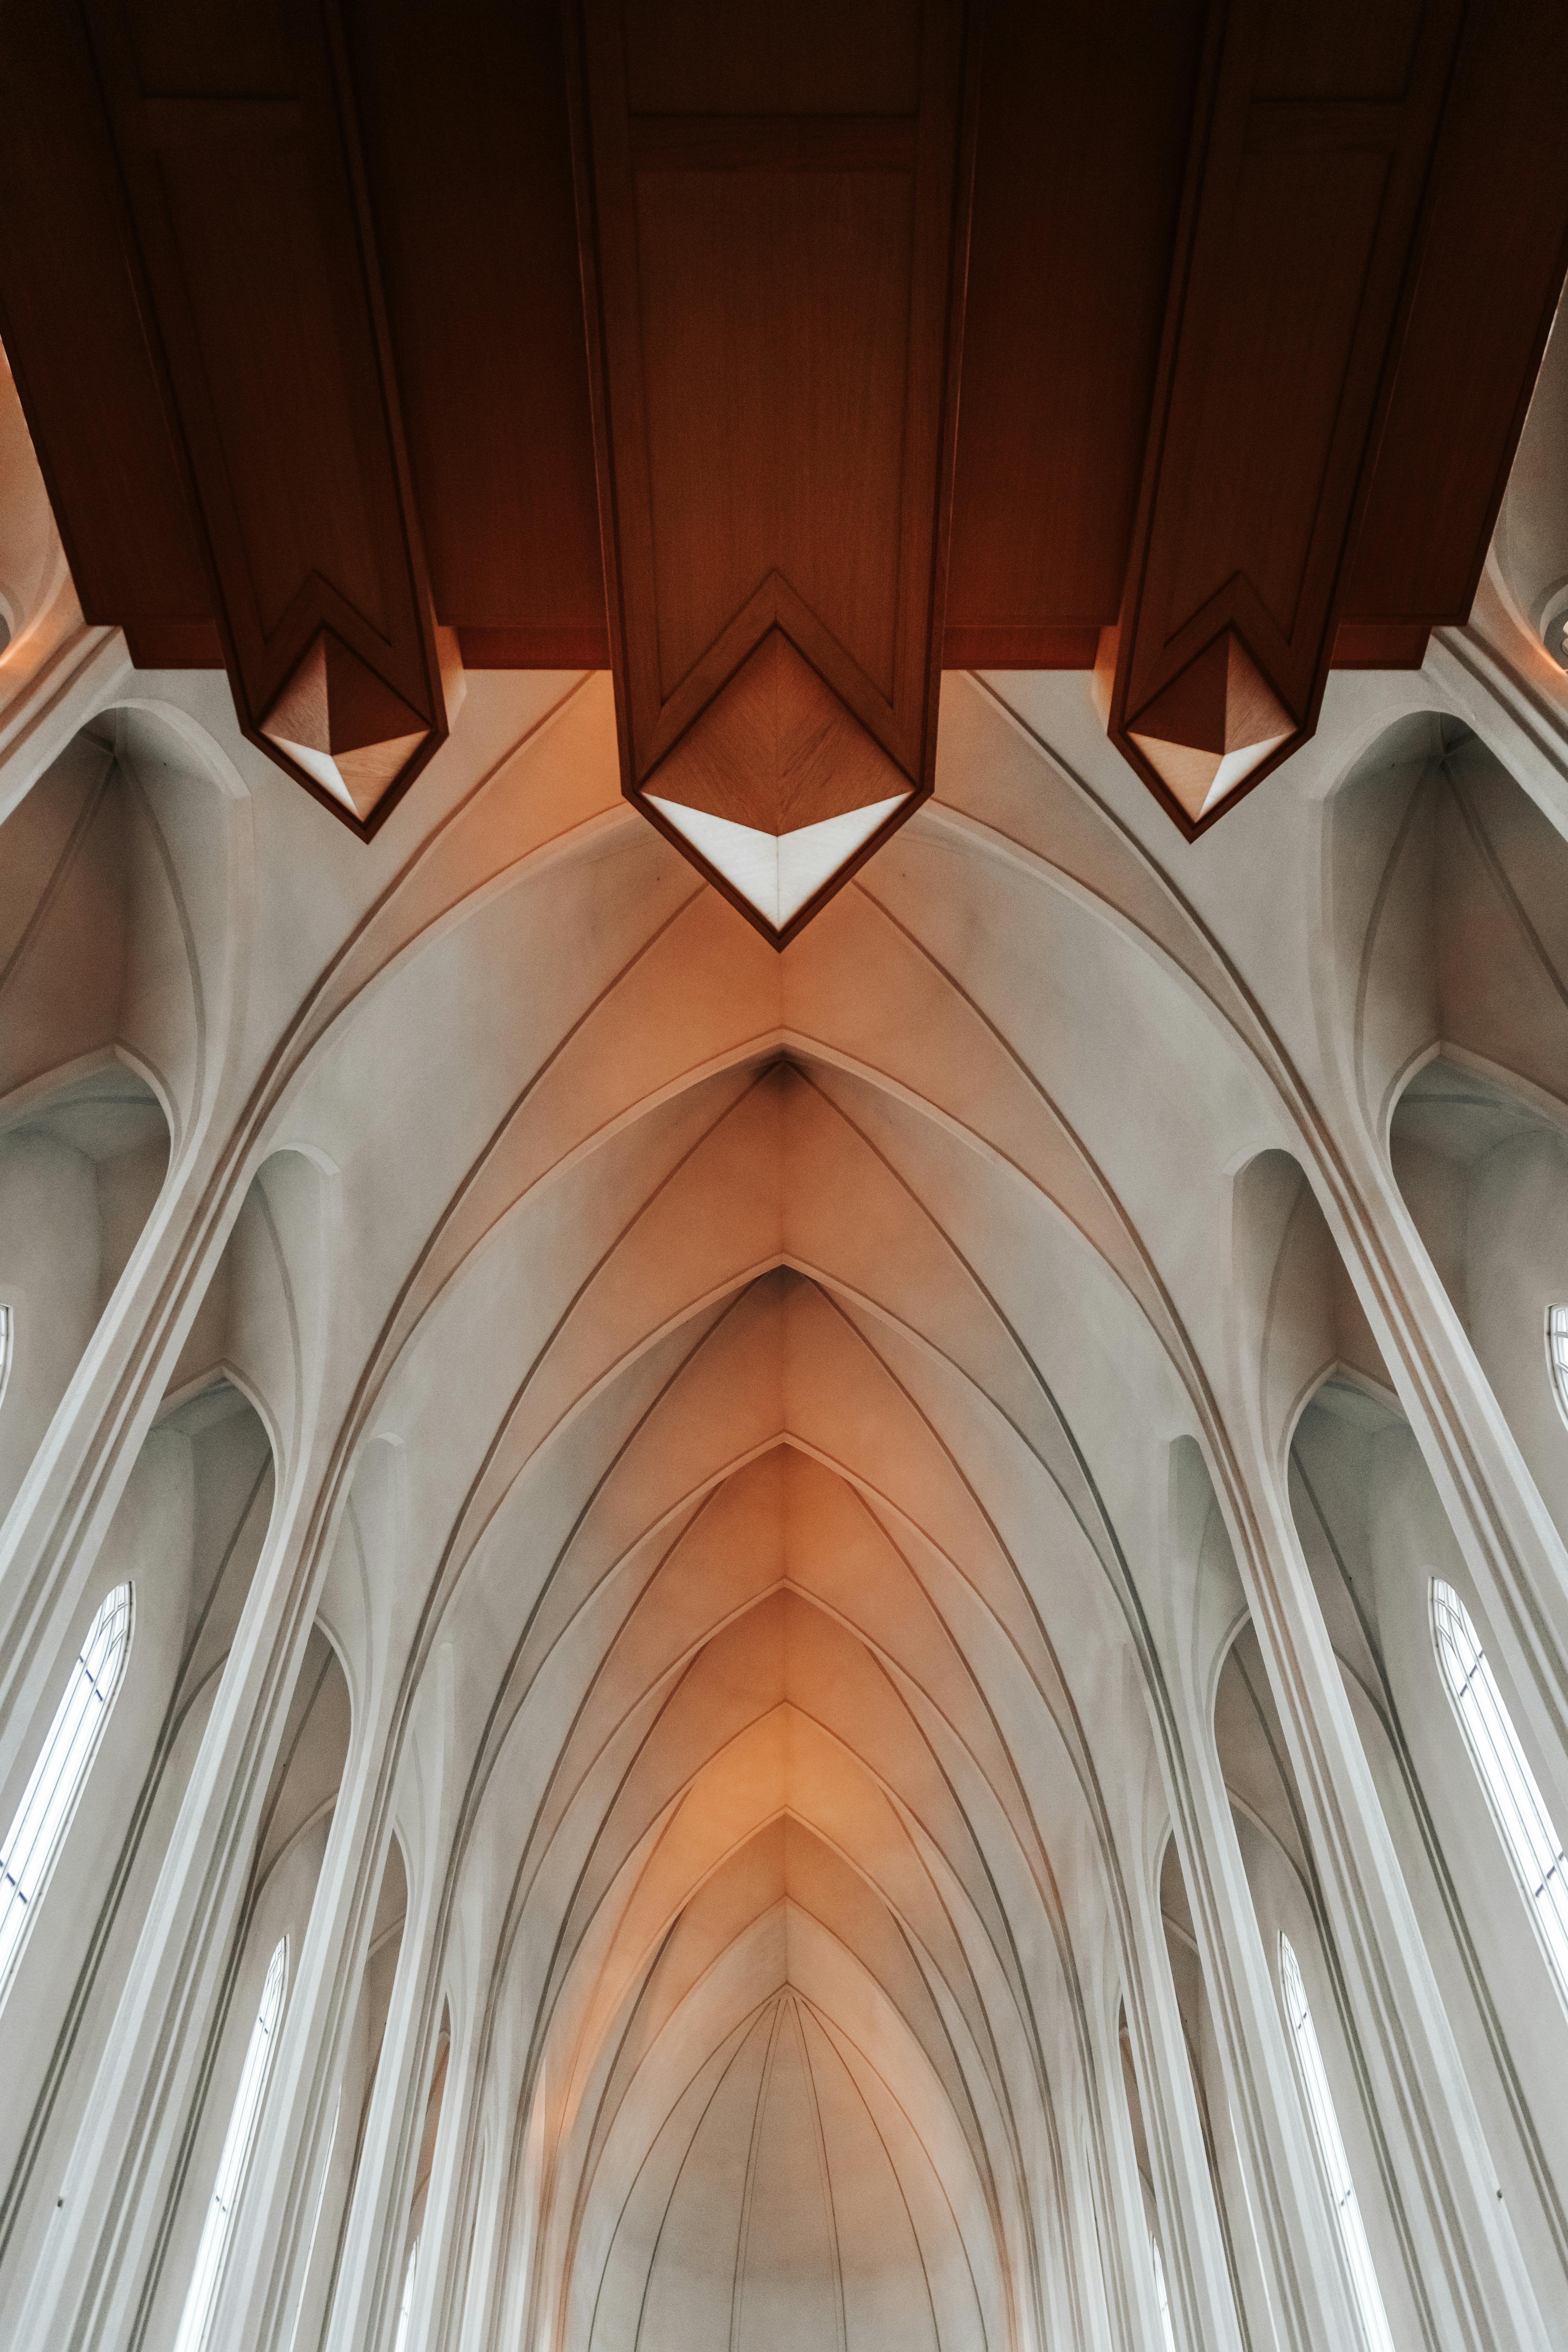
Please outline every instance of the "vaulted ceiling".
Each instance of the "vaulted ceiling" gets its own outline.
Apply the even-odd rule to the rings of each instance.
[[[1108,2341],[1100,2226],[1150,2145],[1109,2021],[1144,2058],[1167,1930],[1194,2049],[1202,1972],[1170,1823],[1216,1753],[1246,1832],[1305,1885],[1316,1867],[1235,1557],[1310,1391],[1309,1451],[1396,1425],[1396,1386],[1318,1203],[1364,1184],[1407,1071],[1444,1042],[1561,1094],[1562,833],[1509,777],[1459,659],[1417,675],[1432,627],[1468,614],[1563,265],[1567,52],[1533,9],[823,8],[521,7],[211,9],[22,2],[0,24],[0,320],[87,618],[121,623],[136,664],[19,782],[3,838],[5,1131],[37,1194],[76,1157],[128,1165],[91,1194],[108,1318],[90,1344],[171,1458],[217,1431],[233,1510],[196,1667],[216,1688],[255,1574],[296,1575],[302,1670],[265,1858],[348,1797],[443,2043],[440,2098],[464,2099],[464,2163],[510,2166],[492,2258],[491,2338],[593,2352],[969,2352]],[[1449,1132],[1441,1065],[1406,1107],[1402,1146]],[[70,1365],[0,1466],[26,1492]],[[184,1531],[222,1517],[180,1454]],[[1373,1686],[1376,1645],[1346,1605],[1342,1645]],[[37,496],[28,578],[57,555]]]

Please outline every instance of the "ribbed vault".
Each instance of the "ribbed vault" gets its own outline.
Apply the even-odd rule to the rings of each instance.
[[[75,1906],[41,1912],[0,2200],[0,2333],[33,2347],[174,2344],[265,1973],[285,1946],[289,1983],[210,2342],[325,2351],[464,2352],[1159,2352],[1163,2286],[1179,2352],[1313,2351],[1354,2333],[1278,1992],[1281,1934],[1301,1962],[1397,2342],[1549,2341],[1447,2325],[1519,2212],[1532,2280],[1568,2251],[1557,2121],[1537,2104],[1514,2018],[1543,2016],[1511,1950],[1491,1983],[1494,1900],[1424,1790],[1466,1785],[1432,1663],[1427,1582],[1468,1573],[1435,1389],[1465,1370],[1441,1296],[1487,1302],[1498,1394],[1515,1375],[1510,1297],[1531,1340],[1517,1407],[1542,1496],[1566,1510],[1537,1293],[1568,1298],[1568,1274],[1523,1245],[1560,1229],[1559,992],[1531,925],[1493,919],[1494,866],[1538,913],[1562,844],[1481,761],[1393,718],[1387,763],[1242,811],[1172,873],[1088,761],[1102,740],[1086,693],[948,678],[940,792],[781,956],[621,802],[606,683],[521,687],[475,677],[438,817],[313,862],[258,787],[256,855],[294,861],[254,944],[238,818],[228,899],[211,890],[165,734],[121,730],[112,794],[181,848],[179,920],[149,886],[125,900],[122,1009],[90,1033],[55,1029],[97,905],[60,842],[15,1033],[47,1040],[13,1091],[9,1190],[60,1265],[100,1235],[100,1318],[21,1400],[50,1441],[18,1488],[16,1560],[52,1593],[56,1516],[102,1549],[0,1656],[0,1695],[69,1646],[110,1582],[139,1580],[133,1667],[73,1853]],[[41,1147],[116,1057],[163,1078],[173,1144],[159,1192],[78,1167],[45,1199]],[[1279,933],[1257,883],[1262,826],[1282,871],[1332,880],[1333,970],[1300,909]],[[1482,1064],[1534,1074],[1528,1122],[1454,1131]],[[0,1717],[0,1771],[25,1777],[51,1688]],[[1455,945],[1393,955],[1427,917],[1432,837]],[[1341,770],[1387,716],[1386,681],[1341,728]],[[1481,2180],[1459,2261],[1425,2201],[1439,2177],[1450,2216]],[[1485,2164],[1461,2102],[1493,2070]],[[1348,1007],[1332,1093],[1320,1048],[1341,989]],[[1495,789],[1489,862],[1458,855]],[[1388,1171],[1371,1125],[1405,1091]],[[1493,1011],[1461,968],[1486,944]]]
[[[626,936],[619,969],[565,1021],[560,967],[515,973],[519,1029],[455,1070],[449,1110],[394,1216],[410,1236],[409,1271],[369,1346],[376,1386],[365,1425],[406,1445],[400,1515],[427,1578],[396,1589],[410,1697],[453,1661],[453,1855],[439,1898],[495,1956],[477,1990],[480,2073],[512,2106],[506,2327],[562,2352],[683,2342],[1036,2347],[1101,2291],[1071,2202],[1114,2162],[1120,2062],[1103,2038],[1106,1891],[1121,1908],[1118,1810],[1090,1719],[1114,1714],[1152,1638],[1131,1557],[1150,1549],[1144,1440],[1107,1446],[1105,1432],[1190,1425],[1189,1340],[1122,1192],[1147,1178],[1117,1137],[1137,1060],[1088,1074],[1029,1021],[1031,1005],[1157,992],[1188,1076],[1170,1118],[1258,1134],[1260,1107],[1244,1063],[1158,950],[1064,896],[1058,929],[1000,931],[984,953],[930,936],[1035,877],[927,824],[879,878],[889,902],[857,886],[783,967],[713,901],[595,875],[597,945],[613,913]],[[453,1024],[477,948],[510,959],[527,938],[503,899],[431,930],[328,1037],[294,1116],[320,1123],[347,1097],[383,1117],[363,1080],[441,1008]],[[524,1033],[542,1005],[556,1043],[530,1061]],[[571,867],[557,877],[554,922],[570,924]]]

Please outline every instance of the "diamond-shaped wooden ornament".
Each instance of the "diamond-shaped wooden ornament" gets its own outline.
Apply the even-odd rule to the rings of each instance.
[[[364,822],[426,739],[431,731],[412,709],[330,629],[322,626],[260,721],[260,731],[288,760]]]
[[[1127,734],[1194,824],[1211,814],[1299,729],[1233,631],[1225,630],[1127,723]]]
[[[775,944],[780,943],[915,793],[911,782],[775,625],[647,780],[641,794],[698,867],[710,875]]]

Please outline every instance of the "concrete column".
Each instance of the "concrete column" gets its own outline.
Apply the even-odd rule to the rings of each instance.
[[[246,1895],[260,1819],[314,1609],[300,1558],[299,1486],[292,1496],[280,1496],[182,1804],[62,2188],[62,2201],[23,2309],[16,2342],[28,2352],[58,2352],[60,2346],[116,2347],[128,2341],[156,2247],[193,2100],[199,2096],[204,2058]]]
[[[1148,2222],[1123,2076],[1120,2043],[1112,2027],[1096,2019],[1096,2061],[1103,2088],[1107,2197],[1100,2218],[1107,2265],[1116,2273],[1125,2339],[1142,2352],[1163,2352],[1149,2238]]]
[[[1283,1487],[1258,1444],[1245,1470],[1257,1509],[1250,1546],[1238,1554],[1256,1629],[1284,1730],[1373,2100],[1394,2167],[1405,2218],[1415,2239],[1417,2299],[1425,2299],[1436,2342],[1489,2352],[1500,2343],[1544,2348],[1550,2339],[1497,2179],[1385,1818],[1357,1734]]]
[[[333,1814],[332,1827],[278,2046],[214,2325],[214,2341],[289,2350],[311,2252],[312,2225],[350,2033],[353,2028],[387,1845],[388,1729],[380,1717],[357,1728]]]
[[[1198,2352],[1240,2352],[1241,2336],[1197,2102],[1157,1904],[1141,1874],[1128,1874],[1127,1888],[1133,1949],[1129,1957],[1126,2011],[1156,2196],[1162,2218],[1162,2254],[1178,2346]]]
[[[101,1317],[0,1531],[0,1782],[16,1763],[105,1538],[231,1228],[234,1213],[219,1214],[213,1195],[216,1153],[198,1150],[169,1177],[135,1247],[118,1297]]]
[[[1291,2352],[1321,2352],[1321,2347],[1356,2342],[1355,2325],[1315,2160],[1309,2142],[1287,2042],[1209,1723],[1186,1727],[1184,1773],[1172,1784],[1173,1830],[1193,1916],[1258,2254],[1279,2342]]]
[[[1482,1602],[1487,1645],[1504,1655],[1521,1705],[1530,1710],[1541,1747],[1554,1770],[1554,1793],[1560,1811],[1568,1812],[1568,1552],[1398,1191],[1392,1171],[1354,1123],[1349,1144],[1358,1197],[1337,1215],[1332,1201],[1324,1209]]]
[[[324,2343],[325,2352],[363,2352],[383,2344],[402,2285],[405,2228],[439,2023],[437,1992],[438,1954],[432,1948],[440,1906],[427,1856],[413,1885],[391,2000]]]

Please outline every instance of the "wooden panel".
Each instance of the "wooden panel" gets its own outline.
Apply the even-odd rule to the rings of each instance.
[[[1568,122],[1568,26],[1555,0],[1491,0],[1468,13],[1434,171],[1421,265],[1345,604],[1347,617],[1463,623],[1468,616],[1568,261],[1568,187],[1563,126]]]
[[[605,667],[608,655],[559,0],[352,0],[346,29],[406,428],[437,614],[469,645],[469,631],[515,632],[515,648],[552,667],[563,635],[596,645],[587,665]]]
[[[441,666],[403,448],[342,56],[323,16],[260,0],[215,12],[190,0],[92,0],[88,19],[129,197],[132,225],[218,598],[217,614],[241,724],[247,736],[360,833],[371,832],[447,734]]]
[[[773,925],[654,807],[647,812],[781,945],[931,788],[973,126],[973,47],[961,0],[846,12],[826,4],[741,11],[692,0],[583,0],[574,131],[611,636],[626,793],[645,807],[714,765],[694,740],[660,779],[682,739],[719,730],[730,758],[754,745],[753,824],[782,834],[797,736],[842,745],[842,791],[813,773],[812,806],[838,814],[902,798],[891,815],[783,928]],[[744,779],[724,805],[738,824],[747,804]]]
[[[1243,3],[1227,11],[1205,71],[1140,505],[1110,676],[1110,736],[1190,835],[1289,753],[1315,723],[1399,331],[1426,182],[1458,34],[1458,0],[1400,0],[1372,10],[1340,0],[1308,13]]]
[[[1332,651],[1332,667],[1348,669],[1419,669],[1424,664],[1431,630],[1425,621],[1369,622],[1347,618],[1341,621],[1336,629]]]
[[[144,620],[128,619],[122,625],[132,661],[139,669],[222,669],[225,666],[222,641],[216,624],[210,621],[185,622],[157,617]]]
[[[1099,626],[1079,625],[1005,626],[955,625],[950,617],[943,632],[943,667],[976,669],[1093,669],[1097,659],[1100,635]]]
[[[60,0],[11,0],[0,18],[0,329],[87,619],[110,625],[159,618],[197,624],[212,613],[212,593],[202,547],[192,525],[179,457],[165,421],[158,357],[143,335],[142,298],[128,239],[124,206],[91,61],[77,15]]]
[[[460,627],[457,632],[464,669],[590,669],[609,667],[609,641],[605,623],[552,626]],[[595,542],[595,560],[599,560]]]
[[[948,632],[1033,631],[1043,653],[1061,628],[1076,629],[1079,649],[1118,616],[1142,467],[1206,9],[1205,0],[1123,0],[1117,6],[1043,8],[1037,0],[987,0],[948,602]],[[950,654],[952,665],[1006,667],[999,655]]]

